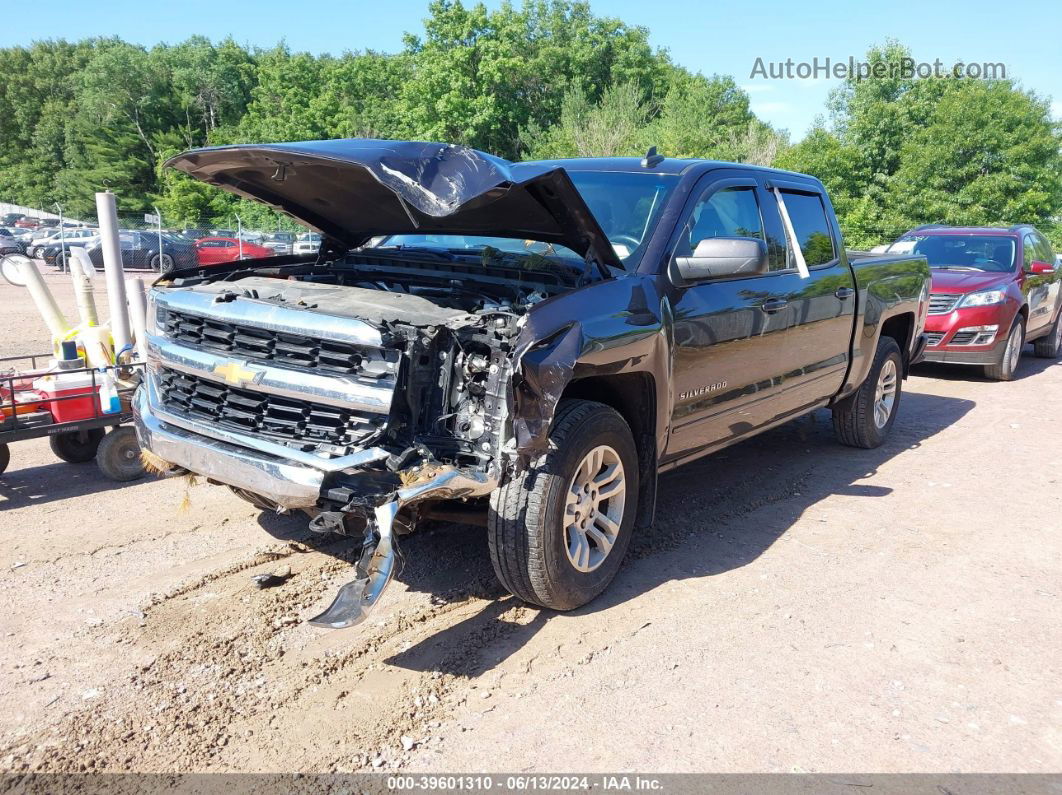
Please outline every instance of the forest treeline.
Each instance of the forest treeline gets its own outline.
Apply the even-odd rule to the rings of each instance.
[[[252,226],[275,224],[270,212],[160,167],[167,158],[187,148],[211,144],[361,137],[460,142],[510,159],[643,153],[651,144],[671,156],[713,158],[785,167],[815,174],[829,187],[851,245],[874,245],[917,223],[1037,223],[1059,242],[1055,221],[1062,212],[1059,124],[1052,122],[1048,101],[1009,81],[895,77],[846,82],[835,90],[817,125],[798,143],[755,116],[748,97],[732,76],[694,74],[649,44],[649,30],[593,13],[587,2],[536,0],[492,10],[451,0],[432,1],[420,34],[408,34],[399,53],[348,52],[338,56],[292,52],[286,45],[250,50],[231,39],[215,42],[203,37],[148,48],[113,38],[39,42],[0,50],[0,200],[47,208],[58,201],[72,217],[92,215],[94,191],[110,188],[128,213],[160,208],[169,226],[240,214]],[[910,55],[900,43],[888,42],[869,51],[866,59],[897,61]]]

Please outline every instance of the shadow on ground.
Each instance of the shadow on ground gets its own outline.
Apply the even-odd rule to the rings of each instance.
[[[573,614],[578,615],[607,610],[671,580],[708,577],[744,566],[755,560],[792,526],[807,509],[833,493],[873,499],[889,494],[892,489],[867,482],[885,462],[900,454],[915,454],[924,441],[961,419],[975,404],[971,400],[907,392],[889,442],[874,450],[843,448],[835,441],[829,411],[817,412],[660,477],[656,522],[652,531],[634,538],[623,567],[605,594]],[[461,581],[476,584],[463,592],[492,599],[481,612],[430,637],[387,660],[390,664],[418,671],[436,670],[467,677],[479,676],[525,645],[555,613],[540,609],[529,623],[509,620],[503,615],[522,603],[505,593],[493,576],[482,528],[449,527],[407,539],[403,545],[407,565],[400,578],[409,588],[444,598],[446,593],[434,590]],[[775,506],[773,511],[758,514],[756,524],[741,522],[742,517],[763,506]],[[663,553],[682,547],[688,553],[662,566]]]
[[[925,362],[915,366],[912,370],[913,375],[951,381],[993,382],[993,380],[984,375],[983,367],[978,366],[955,364],[943,364],[932,362]],[[1015,380],[1034,377],[1051,367],[1062,365],[1062,360],[1039,358],[1032,354],[1032,345],[1027,345],[1016,371]]]
[[[131,487],[142,481],[118,482],[111,480],[102,474],[94,462],[72,464],[58,460],[52,464],[23,468],[19,468],[18,461],[19,444],[10,446],[11,460],[9,467],[0,477],[0,511],[19,508],[31,505],[38,505]]]

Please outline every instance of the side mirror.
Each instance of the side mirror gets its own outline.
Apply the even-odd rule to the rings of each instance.
[[[1028,270],[1029,274],[1044,275],[1055,273],[1055,267],[1047,262],[1039,261],[1033,261]]]
[[[682,282],[693,283],[710,279],[761,274],[767,272],[768,264],[767,246],[762,239],[746,237],[714,237],[704,239],[699,242],[692,256],[686,257],[676,257],[674,261],[675,269]]]

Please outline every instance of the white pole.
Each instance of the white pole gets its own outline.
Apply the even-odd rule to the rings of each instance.
[[[146,361],[147,355],[146,324],[147,305],[145,295],[145,288],[141,278],[133,278],[127,284],[131,322],[135,339],[135,348],[138,360],[142,362]]]
[[[82,261],[76,256],[70,255],[69,270],[72,281],[80,319],[83,328],[95,327],[99,325],[98,316],[93,294],[93,285],[91,274],[82,267]],[[84,253],[84,248],[79,250]]]
[[[163,272],[163,244],[162,229],[161,214],[156,206],[153,207],[156,216],[158,227],[158,239],[160,262],[160,272]]]
[[[237,215],[235,215],[237,221],[238,229],[238,235],[239,259],[242,261],[243,257],[242,224],[242,219]]]
[[[67,271],[67,254],[65,242],[65,232],[62,206],[57,202],[53,205],[58,209],[59,215],[59,225],[61,242],[60,259],[60,271]]]
[[[130,344],[131,340],[123,271],[115,194],[108,191],[95,194],[98,217],[110,315],[110,326],[113,339],[115,356]]]
[[[29,291],[32,299],[53,337],[53,347],[57,346],[59,341],[65,338],[70,330],[70,325],[55,301],[54,297],[44,281],[35,263],[27,257],[19,257],[18,266],[22,279]]]

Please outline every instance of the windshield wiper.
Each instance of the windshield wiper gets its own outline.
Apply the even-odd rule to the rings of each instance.
[[[971,266],[951,265],[935,265],[930,267],[935,269],[963,271],[971,271],[978,272],[983,270],[983,269]]]
[[[373,247],[365,250],[369,252],[374,251],[384,251],[382,252],[394,251],[405,253],[428,254],[449,261],[454,261],[456,258],[450,250],[423,246],[412,246],[400,244]]]

